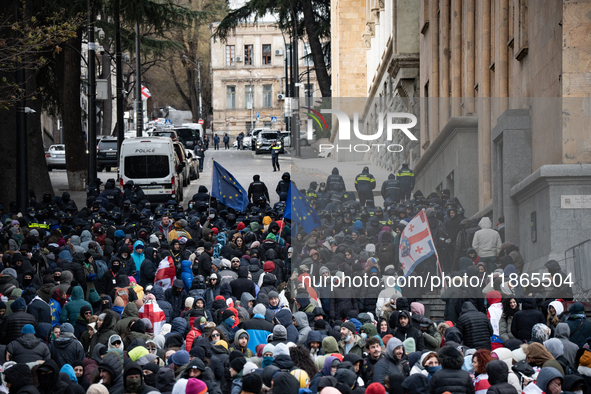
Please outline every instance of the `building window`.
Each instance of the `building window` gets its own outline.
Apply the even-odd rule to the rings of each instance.
[[[304,43],[304,56],[303,58],[304,62],[304,66],[313,66],[313,60],[311,55],[310,44],[308,43]]]
[[[254,93],[252,89],[252,85],[246,85],[245,88],[245,108],[247,109],[251,109],[253,108],[252,103],[254,100]]]
[[[273,104],[272,95],[272,85],[263,85],[263,107],[266,108],[272,108]]]
[[[271,63],[271,57],[272,51],[271,44],[263,44],[262,47],[262,64],[265,65],[270,65]]]
[[[235,66],[236,62],[235,51],[235,46],[233,45],[227,45],[226,48],[226,66]]]
[[[244,65],[248,65],[252,66],[253,64],[253,45],[245,45],[244,48]]]
[[[236,88],[235,86],[227,86],[227,109],[235,109],[236,107],[236,102],[235,98]]]

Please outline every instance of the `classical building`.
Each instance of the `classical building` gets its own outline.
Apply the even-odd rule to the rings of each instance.
[[[419,122],[414,131],[419,143],[403,143],[405,152],[395,155],[365,153],[364,160],[395,172],[402,161],[407,161],[416,173],[416,187],[426,194],[448,188],[463,203],[468,217],[490,216],[495,224],[504,217],[506,240],[519,246],[529,272],[541,270],[550,258],[573,270],[573,247],[589,239],[591,232],[591,95],[590,60],[591,1],[545,0],[332,0],[333,14],[333,98],[345,94],[368,97],[361,120],[367,130],[375,129],[381,113],[403,111],[418,114]],[[366,67],[363,90],[361,79],[352,77],[361,61]],[[345,36],[344,23],[357,37]],[[355,67],[347,68],[344,63],[353,60]],[[348,50],[358,48],[362,43],[364,52]]]
[[[284,115],[285,79],[285,67],[290,65],[290,53],[289,36],[284,36],[273,22],[259,22],[255,24],[249,23],[240,25],[226,42],[211,39],[211,69],[213,85],[212,93],[213,107],[213,133],[227,133],[233,138],[241,132],[248,132],[251,128],[268,127],[285,130]],[[310,86],[307,85],[307,75],[302,76],[302,84],[300,88],[300,97],[316,97],[321,96],[313,70],[310,74]],[[298,47],[300,75],[313,67],[312,59],[304,58],[309,52],[309,45],[301,40]],[[214,23],[211,27],[213,33],[218,23]]]

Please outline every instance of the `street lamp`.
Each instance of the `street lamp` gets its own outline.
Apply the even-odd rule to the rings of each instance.
[[[198,75],[198,97],[199,101],[198,114],[199,119],[203,119],[202,108],[202,101],[201,84],[200,65],[201,61],[199,59],[197,64],[185,55],[182,56],[182,57],[197,67]]]

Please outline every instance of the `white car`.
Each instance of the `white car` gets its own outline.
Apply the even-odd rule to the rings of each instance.
[[[189,167],[190,179],[199,179],[199,160],[192,150],[186,148],[185,152],[187,159],[187,160]]]
[[[65,145],[61,144],[51,145],[48,150],[45,154],[47,167],[48,171],[52,171],[53,168],[61,168],[65,169],[66,167],[65,149]]]

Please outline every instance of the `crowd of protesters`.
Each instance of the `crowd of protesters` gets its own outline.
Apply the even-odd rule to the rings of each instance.
[[[141,189],[131,184],[120,190],[111,179],[102,188],[99,179],[89,186],[87,204],[79,209],[67,193],[53,198],[47,192],[39,203],[33,197],[27,212],[0,209],[1,223],[0,327],[1,393],[108,393],[287,394],[510,393],[587,393],[591,377],[591,323],[586,318],[584,304],[572,302],[565,286],[546,292],[500,280],[524,271],[527,260],[503,234],[501,222],[494,229],[489,218],[466,219],[460,203],[448,190],[425,197],[419,190],[411,196],[390,194],[396,177],[391,175],[382,188],[385,207],[374,207],[370,193],[362,207],[354,193],[346,191],[337,169],[325,183],[312,183],[305,193],[321,217],[322,225],[307,234],[299,228],[296,235],[283,215],[290,177],[284,173],[276,189],[280,201],[271,208],[264,199],[244,214],[217,204],[203,185],[185,208],[172,201],[153,208],[146,200]],[[318,285],[311,278],[376,275],[381,283],[403,273],[397,253],[402,230],[419,211],[424,209],[444,268],[454,276],[482,278],[481,285],[449,288],[440,294],[445,306],[443,319],[434,318],[415,290],[393,287],[331,288],[330,282]],[[552,275],[564,275],[558,262],[551,260],[545,266]],[[162,280],[163,261],[174,267],[173,279]],[[365,168],[360,182],[373,178]]]

